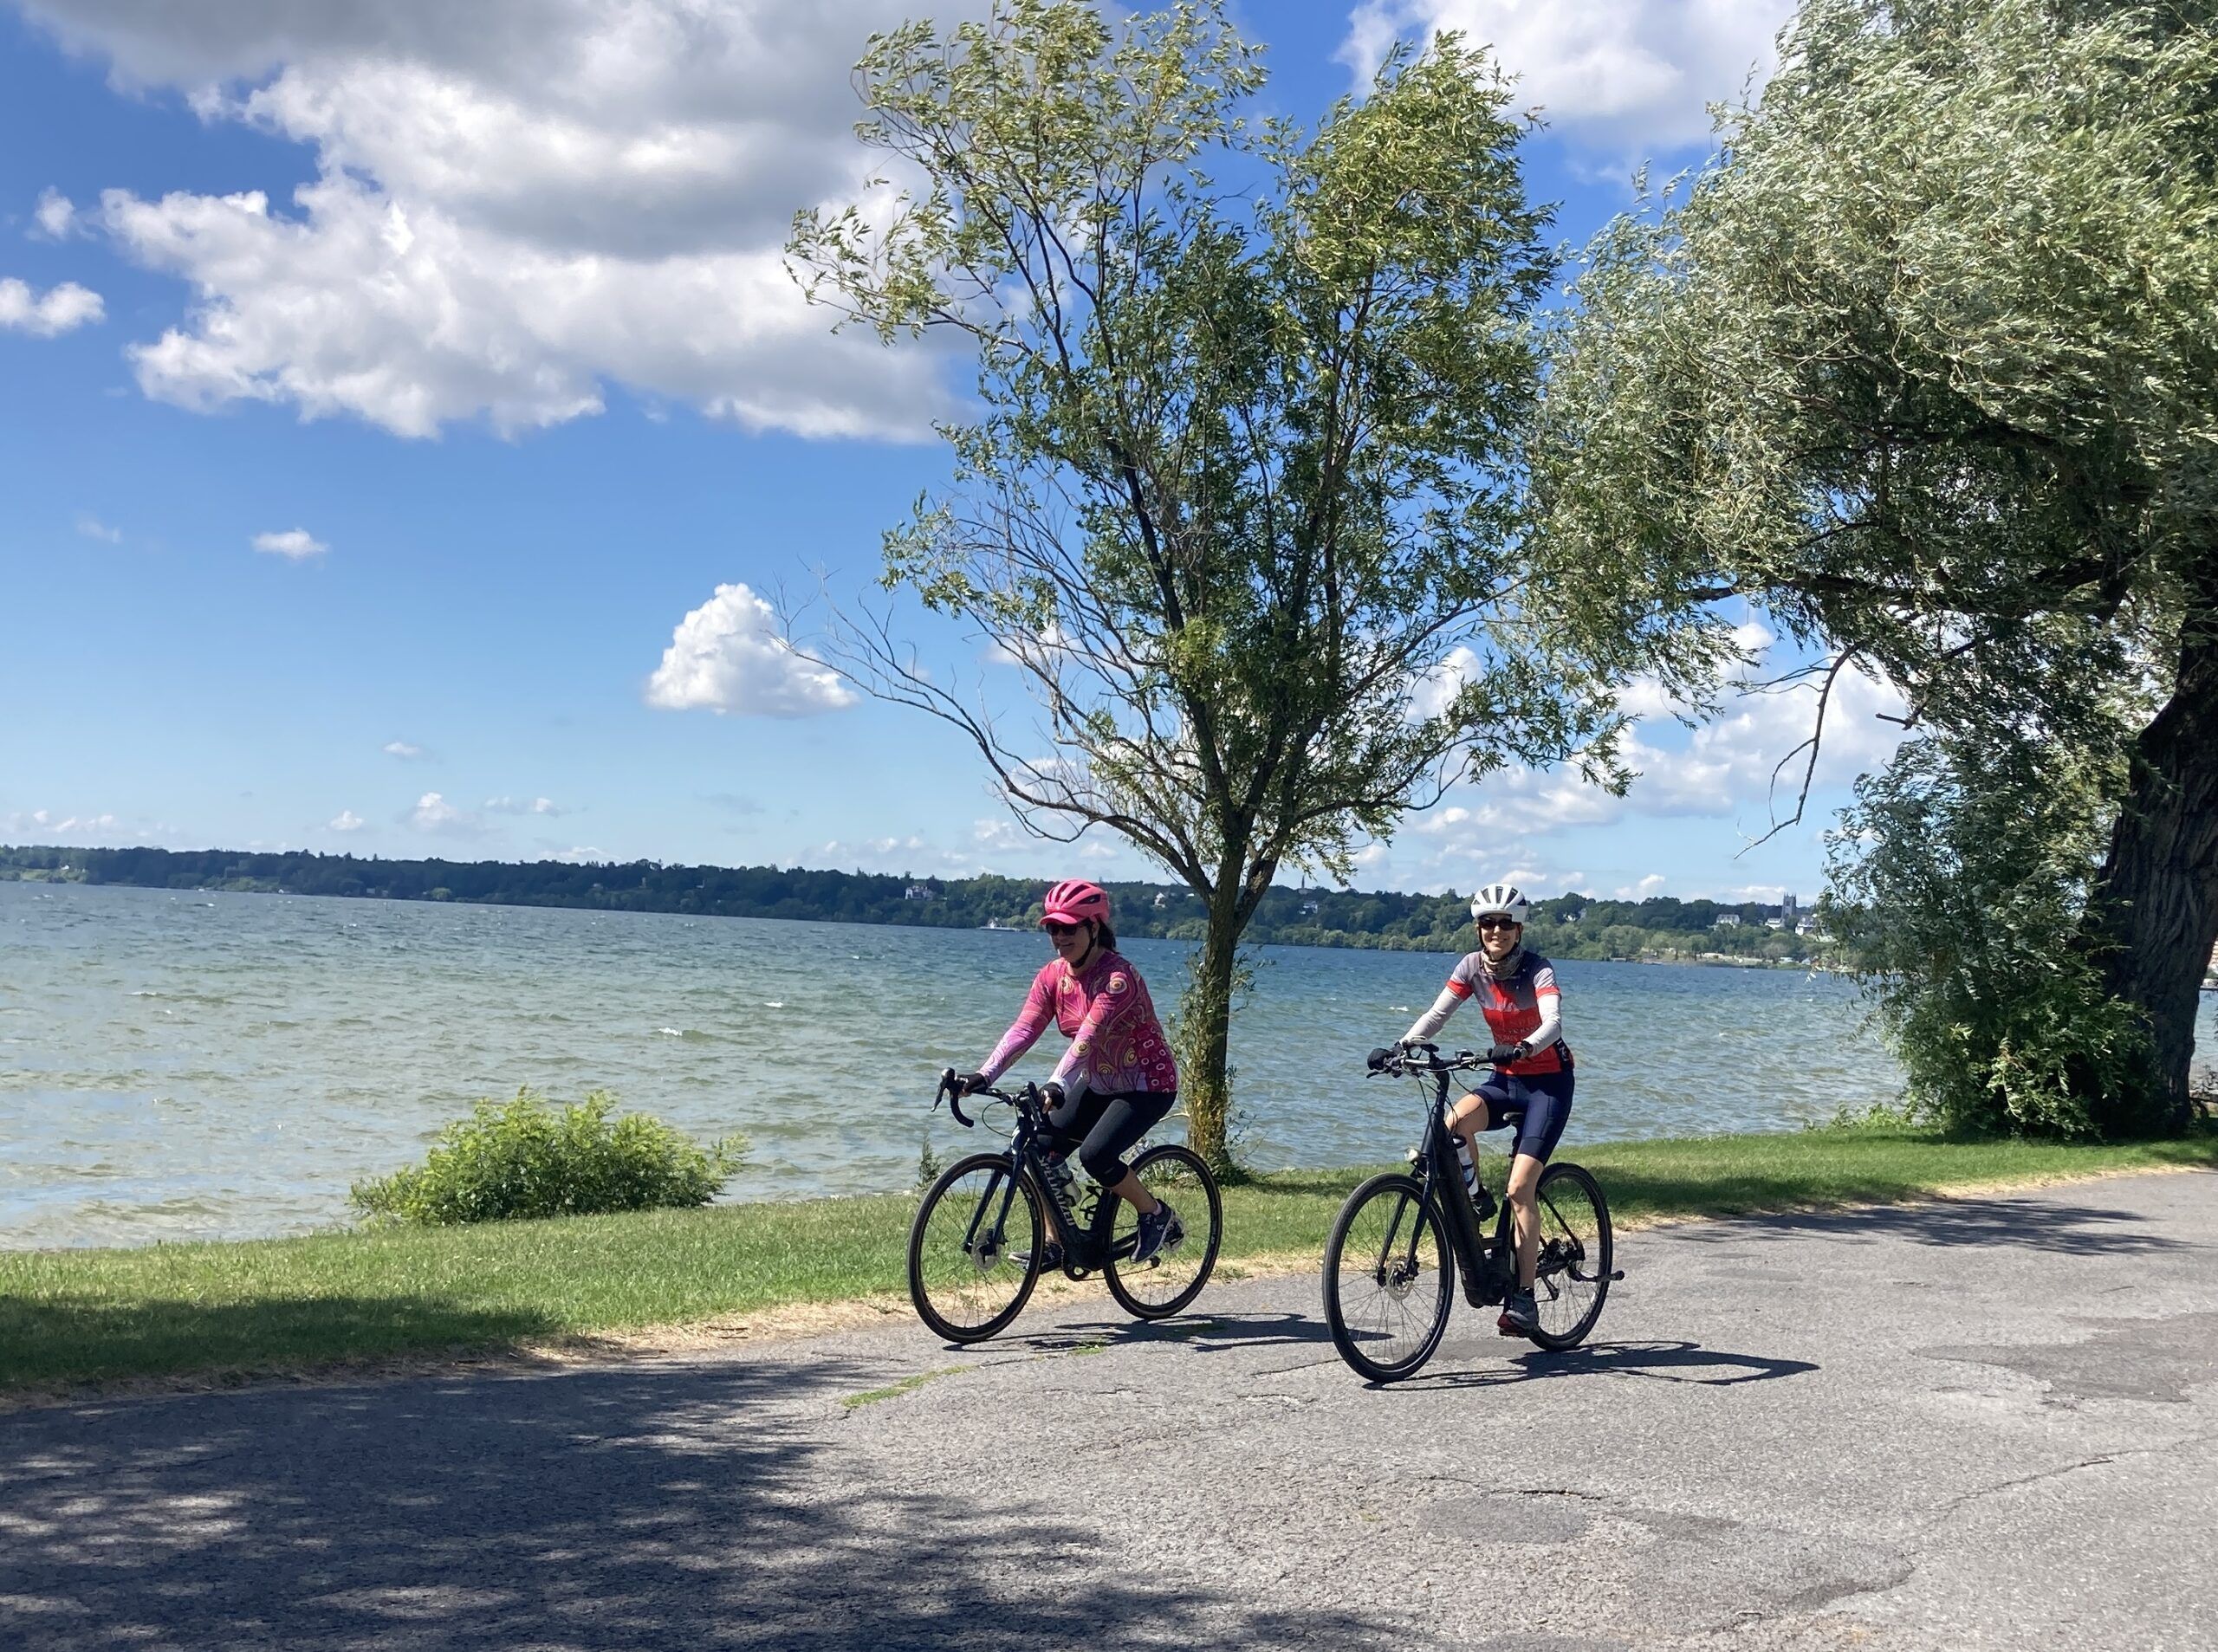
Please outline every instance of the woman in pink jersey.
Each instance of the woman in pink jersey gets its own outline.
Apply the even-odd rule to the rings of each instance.
[[[1138,1238],[1132,1260],[1144,1261],[1184,1236],[1174,1210],[1151,1195],[1132,1174],[1122,1156],[1175,1105],[1177,1075],[1171,1049],[1139,973],[1116,950],[1106,891],[1084,880],[1065,880],[1047,891],[1042,922],[1058,956],[1035,975],[1021,1013],[979,1070],[959,1079],[965,1092],[989,1087],[1054,1023],[1073,1040],[1043,1090],[1060,1156],[1075,1145],[1083,1167],[1105,1189],[1132,1203],[1138,1213]]]
[[[1562,1037],[1560,992],[1549,961],[1521,944],[1528,904],[1520,890],[1504,883],[1479,890],[1471,904],[1481,946],[1457,963],[1438,998],[1404,1035],[1404,1043],[1431,1040],[1462,1002],[1475,997],[1490,1028],[1492,1073],[1451,1112],[1449,1122],[1475,1159],[1478,1132],[1508,1124],[1516,1127],[1508,1189],[1517,1247],[1519,1287],[1506,1302],[1497,1325],[1505,1334],[1528,1335],[1538,1325],[1533,1293],[1539,1240],[1535,1195],[1542,1167],[1559,1142],[1572,1107],[1574,1074],[1571,1049]]]

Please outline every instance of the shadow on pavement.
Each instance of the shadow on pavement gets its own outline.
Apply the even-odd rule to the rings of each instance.
[[[1712,1245],[1787,1238],[1826,1237],[1850,1242],[1900,1240],[1939,1246],[1994,1245],[2079,1254],[2151,1254],[2195,1248],[2191,1242],[2167,1238],[2151,1230],[2143,1218],[2135,1213],[2047,1199],[1951,1196],[1926,1202],[1831,1212],[1733,1218],[1729,1223],[1693,1225],[1674,1229],[1674,1239]]]
[[[1007,1338],[1009,1344],[1035,1352],[1050,1353],[1152,1343],[1180,1343],[1205,1352],[1331,1344],[1329,1329],[1320,1321],[1298,1312],[1195,1313],[1167,1320],[1147,1322],[1125,1319],[1065,1325],[1036,1335]]]
[[[1502,1365],[1474,1370],[1440,1370],[1437,1363],[1419,1376],[1393,1385],[1398,1389],[1490,1387],[1557,1377],[1621,1377],[1712,1386],[1728,1386],[1790,1377],[1819,1370],[1813,1362],[1718,1351],[1686,1340],[1592,1344],[1558,1352],[1529,1348]],[[1500,1344],[1475,1338],[1445,1344],[1436,1356],[1436,1362],[1494,1353]]]
[[[1121,1644],[1251,1648],[1404,1645],[1406,1634],[1339,1610],[1272,1611],[1210,1587],[1175,1584],[1175,1566],[1094,1569],[1070,1564],[1104,1539],[1061,1516],[1041,1492],[961,1461],[925,1484],[894,1482],[841,1440],[835,1399],[872,1373],[829,1360],[795,1366],[599,1369],[520,1378],[421,1380],[367,1388],[279,1390],[80,1407],[12,1417],[0,1452],[0,1642],[29,1652],[78,1652],[120,1645],[219,1649],[1039,1649]]]

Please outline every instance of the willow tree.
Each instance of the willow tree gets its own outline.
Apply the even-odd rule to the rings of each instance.
[[[983,698],[920,671],[883,621],[850,629],[840,663],[874,693],[944,717],[969,735],[1023,823],[1051,838],[1106,827],[1182,879],[1206,906],[1182,1017],[1183,1088],[1197,1148],[1226,1165],[1226,1031],[1241,934],[1282,867],[1347,878],[1356,850],[1455,782],[1504,763],[1576,760],[1617,785],[1606,681],[1668,630],[1627,593],[1540,605],[1521,531],[1521,439],[1537,389],[1530,315],[1551,282],[1545,211],[1526,198],[1507,85],[1485,58],[1449,38],[1385,62],[1364,100],[1339,102],[1313,133],[1244,115],[1264,73],[1211,0],[1111,25],[1090,5],[1009,0],[947,36],[922,22],[874,37],[858,72],[864,143],[892,157],[894,184],[844,210],[801,214],[788,253],[812,296],[897,345],[937,331],[969,341],[979,367],[975,417],[947,427],[955,483],[886,538],[885,581],[971,628],[1021,675],[1033,711],[1016,729]]]
[[[1676,570],[1763,599],[1835,670],[1877,668],[1904,689],[1916,738],[1866,789],[1840,859],[1845,906],[1924,1096],[1950,1115],[2107,1134],[2186,1117],[2197,979],[2218,933],[2218,33],[2209,0],[2140,6],[2077,0],[1806,0],[1757,107],[1727,119],[1718,158],[1669,198],[1612,226],[1594,245],[1554,364],[1538,484],[1559,553]]]

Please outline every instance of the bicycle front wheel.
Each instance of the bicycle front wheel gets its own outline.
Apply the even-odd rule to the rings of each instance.
[[[1112,1258],[1104,1267],[1104,1278],[1114,1299],[1129,1312],[1145,1320],[1174,1316],[1190,1305],[1210,1279],[1221,1245],[1222,1207],[1217,1185],[1202,1158],[1184,1146],[1167,1144],[1150,1149],[1132,1162],[1132,1172],[1155,1199],[1173,1208],[1181,1234],[1144,1264],[1130,1261],[1132,1243],[1137,1234],[1138,1211],[1130,1202],[1117,1198],[1112,1232]]]
[[[1598,1320],[1612,1280],[1612,1236],[1605,1201],[1593,1176],[1582,1167],[1566,1163],[1549,1164],[1540,1177],[1535,1198],[1540,1243],[1534,1284],[1538,1325],[1532,1339],[1546,1350],[1569,1349],[1584,1340]]]
[[[1437,1210],[1416,1179],[1402,1174],[1385,1174],[1360,1184],[1346,1200],[1330,1233],[1324,1258],[1323,1305],[1333,1338],[1345,1363],[1370,1381],[1385,1383],[1414,1375],[1438,1347],[1449,1316],[1455,1267]]]
[[[979,1153],[959,1161],[942,1174],[922,1199],[912,1223],[908,1248],[908,1280],[912,1302],[924,1323],[937,1335],[950,1342],[968,1344],[989,1338],[1007,1327],[1021,1312],[1036,1284],[1043,1231],[1040,1195],[1028,1176],[1018,1176],[1012,1185],[1010,1163],[1005,1156]]]

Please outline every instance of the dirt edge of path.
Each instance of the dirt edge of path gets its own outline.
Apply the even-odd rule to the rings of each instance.
[[[591,1364],[699,1356],[732,1348],[790,1342],[909,1318],[914,1312],[905,1294],[888,1293],[830,1301],[792,1303],[687,1323],[582,1333],[487,1347],[430,1349],[290,1366],[255,1366],[0,1389],[0,1416],[24,1409],[107,1404],[144,1398],[230,1392],[253,1388],[350,1386],[444,1376],[515,1377],[550,1373]],[[1612,1222],[1618,1234],[1715,1222],[1901,1207],[2103,1180],[2212,1172],[2202,1165],[2180,1164],[2043,1175],[1953,1183],[1897,1200],[1813,1202],[1722,1215],[1654,1215]],[[1220,1260],[1213,1278],[1222,1280],[1286,1277],[1315,1271],[1320,1261],[1316,1252],[1253,1254]],[[1028,1307],[1107,1298],[1099,1279],[1077,1283],[1058,1277],[1041,1280]]]

